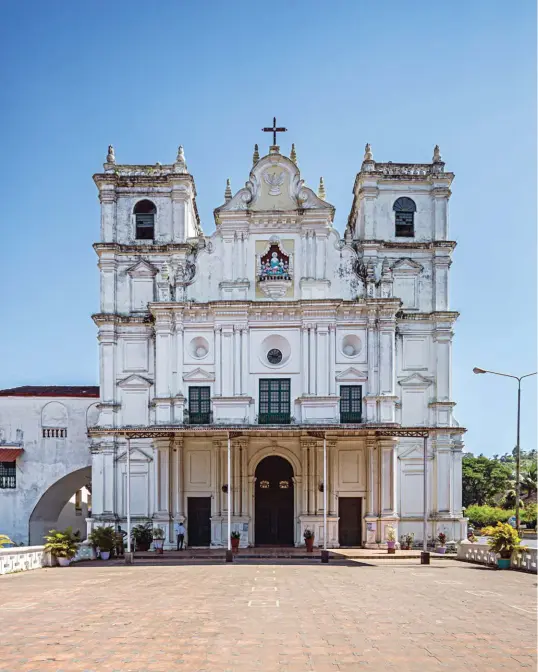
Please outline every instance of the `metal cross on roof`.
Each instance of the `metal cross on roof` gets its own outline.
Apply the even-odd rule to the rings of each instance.
[[[273,146],[276,146],[276,133],[279,132],[286,132],[288,128],[282,127],[277,127],[276,124],[276,117],[274,117],[273,120],[273,127],[266,127],[261,130],[264,132],[272,132],[273,134]]]

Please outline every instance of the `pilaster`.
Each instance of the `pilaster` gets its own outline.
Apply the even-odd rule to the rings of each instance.
[[[116,232],[116,201],[117,199],[114,184],[102,183],[100,186],[99,197],[101,205],[101,242],[115,242]]]

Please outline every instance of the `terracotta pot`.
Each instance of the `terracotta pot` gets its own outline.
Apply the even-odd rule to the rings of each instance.
[[[238,538],[233,538],[232,536],[231,541],[231,545],[232,549],[234,552],[238,552],[240,541],[240,539]]]
[[[309,538],[305,538],[305,543],[307,552],[313,552],[314,538],[315,537],[311,537]]]

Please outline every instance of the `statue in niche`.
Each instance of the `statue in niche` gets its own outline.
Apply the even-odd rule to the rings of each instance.
[[[272,245],[267,253],[261,259],[260,276],[260,280],[281,279],[289,280],[289,258],[279,250],[278,245]]]

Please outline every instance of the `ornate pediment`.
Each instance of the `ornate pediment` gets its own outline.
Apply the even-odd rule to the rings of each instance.
[[[368,377],[367,371],[360,371],[354,367],[350,367],[345,370],[341,372],[336,375],[336,380],[341,382],[346,381],[366,381]]]
[[[147,261],[142,259],[139,261],[128,269],[127,268],[127,272],[131,277],[148,278],[152,278],[158,273],[158,269],[154,265]]]
[[[245,187],[241,189],[223,205],[216,209],[215,214],[221,212],[242,210],[255,211],[293,211],[301,209],[322,209],[333,213],[335,207],[320,198],[306,186],[301,178],[297,165],[289,158],[273,151],[258,161],[254,166]]]
[[[406,446],[402,446],[401,452],[399,452],[398,457],[400,460],[419,461],[423,462],[424,454],[423,444],[422,442],[419,444],[414,444]],[[427,459],[433,459],[433,454],[432,450],[430,446],[428,446],[427,451]]]
[[[412,387],[425,388],[431,385],[434,381],[434,379],[430,377],[425,377],[418,373],[414,373],[398,381],[398,384],[404,387]]]
[[[183,375],[183,381],[215,381],[215,374],[199,367]]]
[[[118,387],[125,389],[147,389],[153,385],[153,381],[147,378],[134,374],[133,374],[118,382]]]
[[[393,265],[392,270],[393,273],[418,274],[423,270],[423,266],[419,263],[409,258],[404,258],[399,260]]]
[[[131,450],[131,460],[134,462],[149,462],[153,460],[153,457],[141,448],[132,445]],[[127,456],[127,450],[125,449],[118,453],[116,460],[118,462],[126,462]]]

